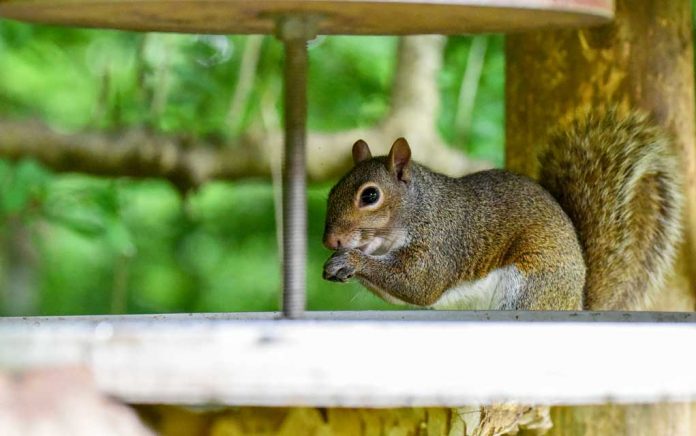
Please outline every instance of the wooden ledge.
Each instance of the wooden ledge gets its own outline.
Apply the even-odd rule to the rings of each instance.
[[[0,367],[7,370],[75,366],[89,369],[100,391],[128,402],[201,405],[326,406],[396,407],[401,406],[448,406],[505,401],[557,404],[696,400],[696,348],[684,345],[696,343],[696,314],[686,313],[429,312],[310,313],[307,320],[274,320],[276,313],[172,315],[103,317],[7,318],[0,320]]]
[[[480,322],[484,321],[497,322],[569,322],[590,323],[594,322],[615,323],[696,323],[696,312],[651,312],[643,311],[637,312],[605,311],[468,311],[404,310],[385,311],[379,310],[367,311],[305,311],[302,321],[383,321]],[[129,315],[42,316],[22,317],[0,317],[0,327],[14,326],[21,328],[40,325],[93,324],[103,322],[109,322],[123,325],[133,323],[141,324],[159,323],[201,323],[229,321],[259,321],[282,320],[282,312],[229,312],[227,313],[188,313]]]
[[[190,33],[274,33],[276,20],[281,16],[299,14],[315,17],[319,34],[424,34],[431,33],[454,34],[481,32],[506,32],[553,27],[585,26],[606,23],[613,18],[614,0],[258,0],[254,1],[244,0],[0,0],[0,16],[25,21],[86,27],[96,27],[146,31],[166,31]]]

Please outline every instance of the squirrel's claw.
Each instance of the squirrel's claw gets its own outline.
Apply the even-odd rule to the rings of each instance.
[[[337,282],[346,282],[354,275],[344,269],[340,269],[335,273],[330,273],[325,270],[323,274],[323,277],[325,280]]]
[[[346,282],[355,275],[355,267],[350,263],[346,252],[335,252],[324,265],[323,276],[324,280],[339,282]]]

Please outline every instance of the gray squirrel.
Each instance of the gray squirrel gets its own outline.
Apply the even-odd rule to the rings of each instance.
[[[334,252],[324,266],[324,279],[343,282],[355,276],[365,287],[389,302],[444,309],[565,310],[637,309],[643,307],[653,292],[661,287],[672,266],[675,251],[681,237],[681,210],[683,202],[678,166],[667,135],[643,114],[612,109],[579,117],[551,134],[546,149],[541,153],[539,182],[504,170],[486,170],[455,179],[432,171],[412,161],[410,146],[403,137],[396,140],[387,156],[372,157],[368,144],[359,139],[352,147],[354,166],[330,191],[323,243]]]

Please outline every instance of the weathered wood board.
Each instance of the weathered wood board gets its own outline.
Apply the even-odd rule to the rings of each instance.
[[[268,319],[276,314],[258,314],[241,319],[224,319],[224,315],[95,317],[91,318],[8,318],[0,320],[0,369],[17,370],[73,365],[89,370],[99,391],[129,403],[200,405],[362,407],[456,406],[512,401],[541,404],[594,404],[612,402],[682,401],[696,399],[696,348],[682,345],[696,343],[696,314],[512,312],[428,312],[385,312],[393,320],[359,319],[362,314],[353,312],[354,320],[311,319],[294,321]],[[423,321],[431,315],[443,316],[441,321]],[[474,321],[491,316],[496,321]],[[548,321],[565,315],[565,321]],[[542,320],[519,322],[518,318]]]
[[[289,15],[315,16],[318,34],[454,34],[484,32],[506,32],[536,28],[584,26],[607,22],[613,16],[613,0],[363,0],[92,0],[1,0],[0,5],[0,16],[25,21],[87,27],[115,28],[142,31],[165,31],[195,33],[248,33],[267,34],[274,33],[278,17]]]

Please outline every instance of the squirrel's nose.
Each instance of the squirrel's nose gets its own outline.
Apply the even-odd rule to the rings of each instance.
[[[341,247],[341,243],[340,239],[337,235],[331,234],[326,234],[323,239],[323,242],[326,247],[332,250],[336,250],[340,248]]]

